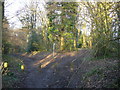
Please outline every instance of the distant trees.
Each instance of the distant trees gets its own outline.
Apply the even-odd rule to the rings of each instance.
[[[90,45],[93,45],[94,55],[98,57],[99,56],[104,56],[108,55],[106,56],[113,54],[111,53],[116,53],[117,49],[118,49],[117,46],[117,42],[111,42],[110,40],[114,38],[113,34],[117,34],[118,33],[113,30],[114,25],[113,27],[113,22],[115,19],[116,17],[117,19],[116,14],[117,16],[115,9],[115,4],[117,3],[107,2],[97,2],[95,3],[87,2],[85,3],[81,3],[84,5],[88,12],[90,19],[90,24],[92,28],[91,29],[91,33],[90,35],[92,39],[92,44]],[[118,30],[117,28],[116,30]]]
[[[6,30],[9,28],[7,27],[3,32],[3,42],[4,50],[5,52],[5,47],[7,51],[8,50],[6,45],[8,39],[11,42],[8,38],[9,34],[13,33],[15,34],[11,34],[16,38],[13,43],[10,44],[14,47],[19,45],[14,43],[17,40],[21,41],[18,43],[22,45],[19,47],[23,50],[27,49],[27,52],[38,51],[51,51],[54,43],[55,43],[55,49],[60,51],[67,50],[77,50],[77,48],[89,48],[93,50],[94,52],[94,56],[98,57],[101,56],[109,56],[113,54],[119,56],[120,50],[119,52],[120,43],[119,38],[120,40],[120,29],[119,31],[120,26],[119,23],[120,19],[119,2],[49,2],[42,4],[42,9],[40,9],[40,2],[36,0],[35,1],[31,1],[29,4],[25,3],[25,7],[22,9],[17,11],[17,16],[22,25],[22,29],[19,31],[18,29],[18,32]],[[8,23],[7,18],[3,23],[6,25],[5,23]],[[23,33],[21,38],[21,33]]]
[[[43,13],[39,8],[39,2],[37,1],[31,1],[30,4],[25,3],[25,7],[24,7],[25,9],[20,10],[17,12],[19,20],[20,20],[23,26],[23,28],[26,28],[27,30],[26,35],[27,33],[27,41],[28,45],[26,51],[27,49],[27,52],[42,50],[43,50],[44,47],[44,50],[47,45],[45,43],[47,42],[43,40],[46,38],[46,34],[45,29],[46,31],[46,25],[48,24],[44,23],[48,21],[45,19],[45,14],[43,17]]]
[[[24,45],[26,45],[24,41],[26,41],[24,39],[25,37],[24,32],[21,32],[21,35],[19,30],[12,30],[9,25],[9,19],[5,16],[4,15],[4,9],[5,11],[4,6],[6,9],[6,6],[9,6],[5,3],[3,3],[3,5],[2,3],[3,9],[2,20],[3,18],[2,23],[2,31],[1,29],[2,33],[2,53],[4,54],[15,53],[19,52],[23,52],[25,47],[27,47]]]
[[[9,24],[5,16],[4,15],[4,2],[0,1],[1,7],[0,11],[1,9],[1,15],[2,19],[1,17],[2,21],[2,25],[0,26],[1,30],[1,34],[2,40],[1,45],[2,43],[1,47],[2,45],[2,52],[3,54],[7,54],[11,52],[10,51],[11,45],[8,41],[9,32],[8,34],[9,30],[8,32]]]
[[[9,53],[11,46],[11,45],[8,41],[9,34],[8,31],[9,33],[8,29],[9,25],[7,19],[4,19],[3,23],[2,36],[3,37],[2,40],[2,52],[6,54]]]
[[[115,11],[116,11],[117,16],[115,21],[117,21],[117,26],[118,28],[117,28],[117,38],[114,39],[114,40],[117,40],[118,43],[118,47],[117,47],[118,48],[118,58],[120,58],[120,10],[119,10],[120,9],[120,2],[115,3],[115,5],[116,7],[115,7]],[[116,28],[115,29],[116,29]],[[116,31],[116,30],[115,31]]]
[[[76,49],[77,45],[77,30],[76,25],[77,21],[76,23],[77,19],[77,10],[78,6],[76,2],[68,2],[70,3],[66,2],[48,2],[47,5],[48,14],[46,15],[48,15],[49,23],[49,36],[53,36],[50,38],[53,39],[53,42],[56,42],[59,47],[60,45],[60,48],[58,49],[63,50],[67,49],[69,50],[73,48]]]
[[[3,22],[2,37],[2,50],[3,54],[14,53],[20,52],[24,52],[24,51],[26,48],[26,36],[25,31],[22,31],[19,29],[14,30],[10,29],[8,20],[5,18],[4,18]]]

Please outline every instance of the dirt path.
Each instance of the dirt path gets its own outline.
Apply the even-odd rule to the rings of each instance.
[[[55,55],[53,58],[53,54],[48,52],[37,53],[36,55],[22,55],[24,54],[13,55],[15,56],[22,59],[24,61],[25,67],[25,72],[24,70],[25,75],[23,75],[24,80],[23,78],[22,80],[18,85],[18,87],[23,88],[86,88],[84,87],[89,88],[95,87],[97,88],[104,87],[108,87],[111,85],[115,85],[112,83],[116,82],[117,78],[119,78],[120,76],[120,74],[118,70],[116,69],[118,68],[117,65],[119,60],[112,58],[97,60],[91,61],[93,60],[89,60],[90,57],[92,57],[91,52],[90,50],[80,50],[78,51],[62,53],[55,53]]]
[[[72,88],[77,87],[74,85],[77,85],[77,79],[75,80],[72,79],[75,77],[75,72],[76,74],[78,70],[83,62],[85,57],[89,56],[89,51],[85,50],[81,50],[77,52],[72,52],[60,54],[61,53],[55,53],[55,55],[54,59],[51,53],[35,55],[31,57],[26,56],[20,56],[24,61],[26,67],[25,72],[27,73],[24,80],[21,85],[20,87],[25,88],[57,88],[74,87]],[[41,64],[41,69],[40,67]]]

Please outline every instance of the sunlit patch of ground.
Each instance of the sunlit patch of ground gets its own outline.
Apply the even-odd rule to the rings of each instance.
[[[43,68],[50,64],[51,63],[55,61],[55,58],[63,58],[67,56],[73,57],[74,56],[79,52],[73,51],[75,52],[67,52],[62,54],[60,53],[54,53],[54,55],[53,57],[53,53],[52,53],[48,55],[44,58],[40,60],[39,60],[35,63],[32,65],[41,65],[41,68]]]
[[[78,51],[70,52],[58,53],[54,53],[54,57],[53,58],[53,53],[43,52],[35,54],[28,58],[28,55],[25,56],[25,58],[23,57],[26,63],[26,67],[29,67],[25,70],[28,70],[28,76],[27,74],[28,80],[27,77],[25,82],[23,83],[29,87],[50,87],[54,88],[59,87],[67,87],[72,88],[76,87],[80,88],[83,87],[88,88],[95,87],[99,88],[103,86],[106,86],[112,84],[113,86],[114,80],[119,76],[116,76],[117,71],[114,66],[117,66],[118,60],[112,59],[104,59],[94,60],[88,59],[93,56],[91,55],[90,50],[82,50]],[[41,68],[38,67],[41,65]]]
[[[41,67],[42,68],[43,68],[49,64],[55,61],[55,57],[56,59],[59,54],[55,53],[53,57],[53,54],[52,53],[48,55],[45,57],[45,58],[40,60],[33,64],[34,65],[39,65],[40,63]]]
[[[30,57],[37,54],[38,53],[40,53],[40,51],[35,51],[31,52],[31,54],[27,57]]]
[[[27,52],[26,52],[21,55],[22,56],[28,55],[27,54]]]
[[[31,57],[35,55],[40,53],[40,51],[34,51],[30,53],[24,52],[26,53],[21,54],[21,56],[26,56]]]

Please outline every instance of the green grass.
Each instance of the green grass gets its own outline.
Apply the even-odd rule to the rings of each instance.
[[[3,88],[12,88],[14,84],[20,81],[20,78],[23,73],[23,72],[20,68],[20,67],[23,63],[24,62],[20,59],[9,55],[3,55],[2,57],[3,61],[9,62],[8,63],[8,71],[2,75],[2,80]]]

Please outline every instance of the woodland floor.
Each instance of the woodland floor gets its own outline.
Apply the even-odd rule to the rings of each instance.
[[[118,87],[117,81],[120,76],[120,74],[118,71],[118,59],[112,58],[97,60],[90,60],[91,56],[90,50],[81,50],[72,52],[55,53],[55,55],[53,58],[53,54],[48,52],[37,53],[36,55],[21,54],[17,54],[13,56],[21,58],[24,62],[25,66],[25,73],[22,78],[21,81],[22,82],[17,83],[17,87],[22,88],[82,88],[80,87],[86,88],[97,87],[95,88],[108,87]],[[40,67],[41,65],[41,69]]]

